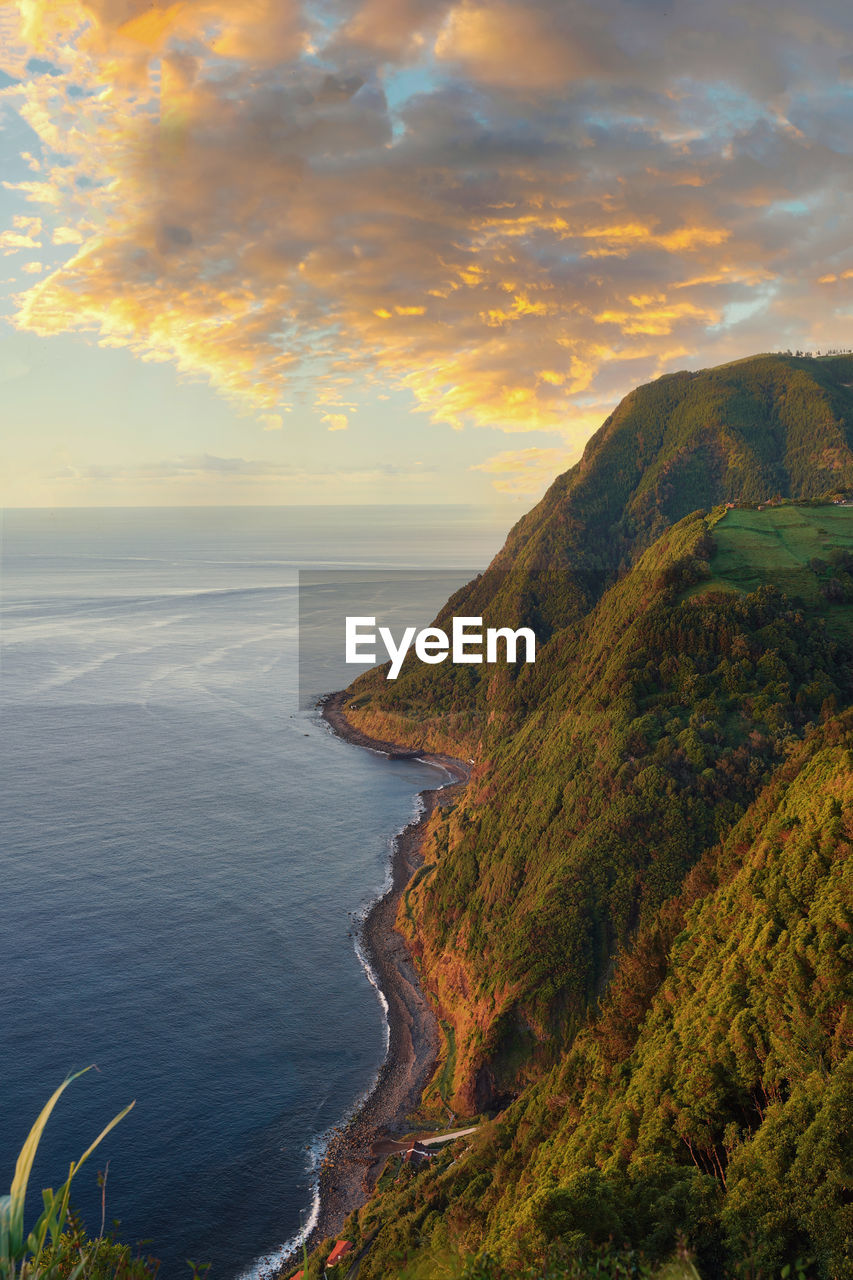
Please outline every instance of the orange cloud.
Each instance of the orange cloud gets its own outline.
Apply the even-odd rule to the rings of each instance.
[[[502,452],[482,463],[473,465],[470,470],[483,472],[491,476],[494,487],[500,492],[526,497],[540,494],[559,472],[563,471],[577,459],[577,454],[565,449],[532,447],[525,449]]]
[[[649,10],[645,26],[627,21],[623,0],[605,0],[577,11],[560,0],[367,0],[327,12],[322,26],[295,0],[27,0],[13,35],[15,66],[27,68],[17,45],[55,61],[50,73],[28,72],[1,93],[41,141],[28,152],[31,177],[5,183],[10,199],[38,208],[38,217],[0,234],[0,250],[56,248],[50,269],[20,296],[14,323],[41,336],[76,330],[206,380],[276,430],[283,396],[297,379],[330,388],[321,419],[347,418],[351,384],[408,388],[422,413],[453,425],[555,431],[570,439],[589,407],[686,359],[728,355],[729,345],[805,345],[802,328],[846,323],[813,302],[848,249],[836,207],[850,177],[850,158],[830,148],[831,122],[781,119],[780,90],[794,55],[819,113],[827,42],[816,26],[796,40],[779,17],[776,42],[731,39],[732,14],[706,5],[702,41],[690,40],[691,6],[676,0],[670,19]],[[773,206],[805,192],[811,203],[799,237],[773,221]],[[727,115],[721,81],[752,95],[753,113]],[[397,64],[409,66],[416,89],[400,104]],[[765,309],[747,321],[727,320],[754,306]]]
[[[12,228],[0,233],[0,249],[6,256],[24,249],[37,249],[42,247],[42,243],[38,238],[42,232],[42,219],[37,217],[29,217],[22,215],[14,215],[12,221]]]
[[[304,48],[305,40],[300,7],[285,0],[28,0],[20,6],[22,18],[21,37],[36,49],[55,52],[58,44],[76,34],[81,50],[100,57],[136,59],[140,51],[145,58],[162,53],[174,39],[197,41],[218,57],[250,59],[263,62],[291,56]]]
[[[606,310],[594,317],[595,323],[614,325],[625,335],[644,335],[665,336],[671,334],[678,323],[686,319],[703,321],[708,324],[716,323],[720,318],[718,310],[704,309],[689,302],[669,304],[662,300],[647,298],[631,298],[634,310]]]
[[[590,76],[601,65],[593,43],[587,36],[582,21],[576,21],[574,34],[556,27],[547,8],[491,0],[487,3],[464,0],[450,10],[435,42],[434,51],[440,60],[456,63],[477,79],[492,84],[516,87],[557,88],[573,78]]]

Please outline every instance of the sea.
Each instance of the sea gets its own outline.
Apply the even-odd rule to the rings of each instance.
[[[461,583],[490,562],[513,520],[506,507],[344,507],[5,510],[0,531],[0,1193],[8,1188],[19,1149],[42,1106],[68,1073],[95,1065],[63,1093],[45,1130],[31,1179],[29,1221],[40,1210],[40,1187],[57,1186],[103,1125],[132,1100],[136,1104],[74,1177],[72,1202],[91,1235],[103,1229],[159,1260],[162,1280],[190,1276],[190,1264],[210,1264],[210,1280],[258,1277],[315,1221],[317,1169],[328,1137],[371,1087],[388,1044],[383,1005],[356,947],[358,922],[386,882],[393,837],[416,813],[419,791],[442,780],[433,766],[389,759],[334,738],[314,707],[314,697],[345,684],[353,673],[335,660],[304,665],[300,691],[299,573],[314,584],[344,575],[351,601],[359,572],[440,572]]]

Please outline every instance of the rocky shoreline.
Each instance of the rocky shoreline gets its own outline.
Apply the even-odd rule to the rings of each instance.
[[[340,1230],[348,1214],[367,1201],[385,1158],[372,1150],[383,1139],[405,1134],[412,1128],[408,1118],[417,1110],[424,1089],[433,1071],[440,1046],[436,1015],[421,989],[408,947],[394,926],[402,893],[423,861],[422,845],[428,820],[438,806],[452,801],[471,775],[468,764],[449,756],[411,751],[393,742],[372,739],[348,723],[345,713],[346,692],[329,694],[321,704],[322,716],[334,733],[347,741],[397,759],[415,759],[442,767],[453,781],[420,793],[423,812],[396,837],[392,855],[390,889],[372,905],[361,927],[360,944],[388,1005],[389,1049],[370,1094],[349,1121],[333,1134],[319,1177],[320,1204],[318,1221],[308,1241],[309,1249]],[[295,1263],[295,1257],[282,1268],[281,1275],[289,1275]]]

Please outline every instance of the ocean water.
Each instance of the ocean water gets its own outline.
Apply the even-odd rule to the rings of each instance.
[[[386,1046],[383,1011],[354,950],[353,922],[384,885],[392,836],[412,817],[419,789],[436,784],[436,770],[417,763],[393,762],[339,742],[297,698],[297,569],[445,568],[467,572],[487,565],[511,522],[505,509],[387,507],[17,511],[3,512],[0,581],[0,1186],[8,1186],[21,1142],[47,1096],[70,1070],[98,1064],[67,1090],[50,1121],[31,1186],[56,1185],[103,1124],[133,1098],[137,1105],[80,1172],[73,1199],[91,1232],[100,1229],[102,1205],[97,1173],[106,1169],[105,1218],[127,1242],[147,1241],[165,1280],[189,1274],[186,1259],[211,1263],[211,1277],[233,1280],[293,1238],[311,1215],[313,1171],[327,1130],[341,1120],[374,1079]]]

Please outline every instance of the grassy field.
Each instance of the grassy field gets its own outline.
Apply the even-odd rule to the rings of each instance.
[[[712,529],[716,549],[711,561],[711,577],[700,590],[752,591],[765,584],[775,585],[791,597],[825,613],[830,631],[848,637],[853,629],[853,603],[849,572],[839,554],[844,552],[853,557],[853,508],[828,504],[820,507],[788,505],[758,509],[734,509],[726,512]],[[834,580],[836,599],[827,598],[827,587]]]

